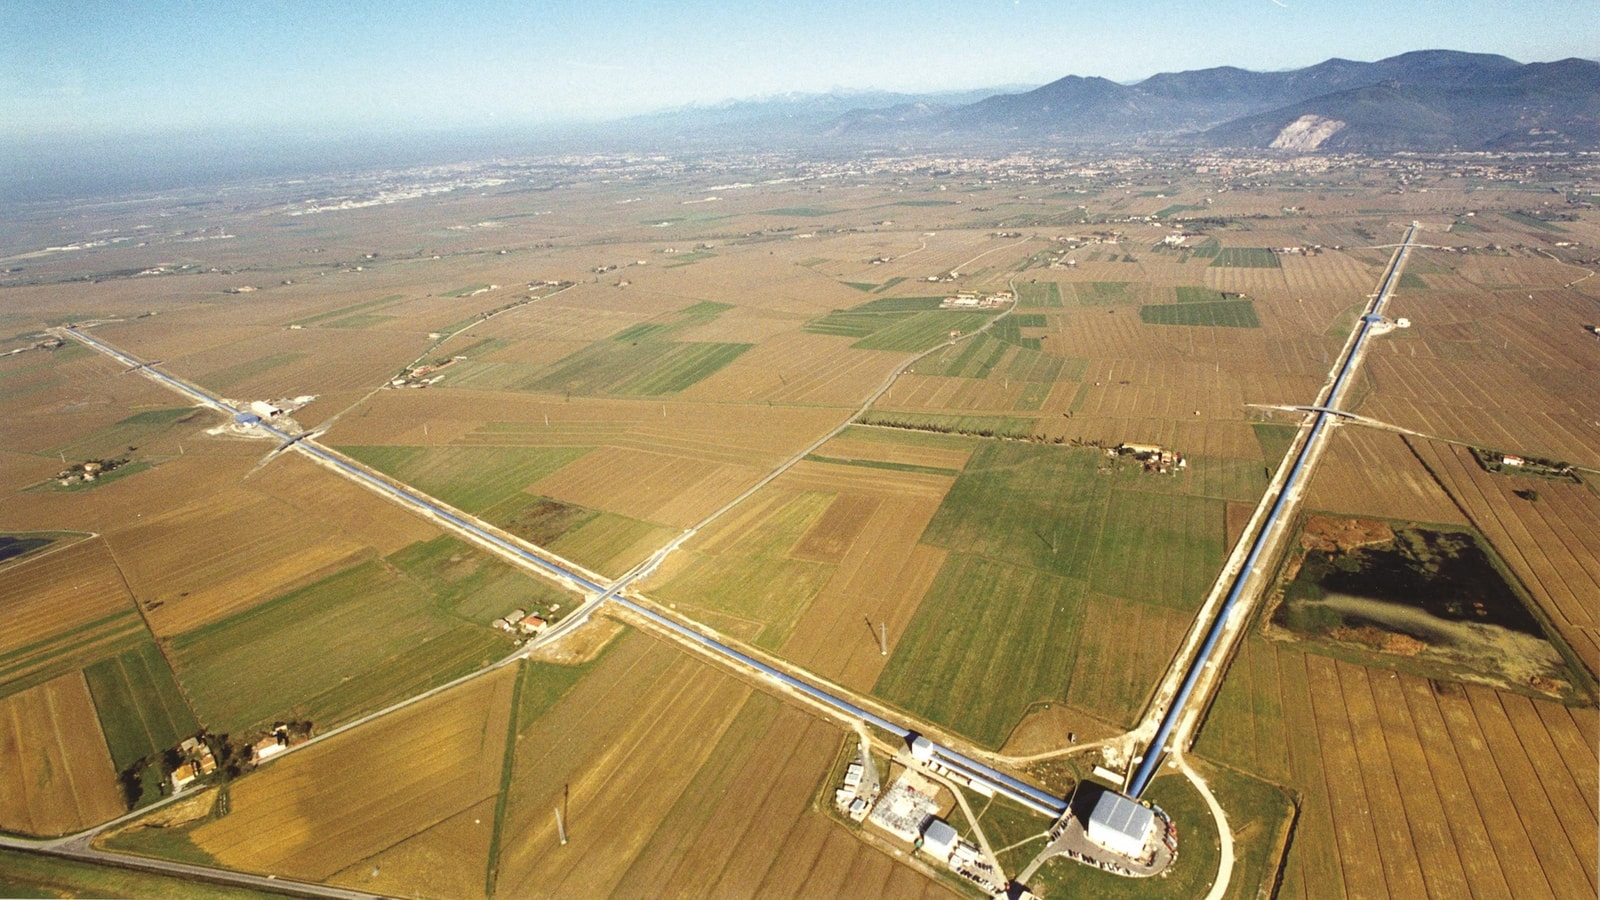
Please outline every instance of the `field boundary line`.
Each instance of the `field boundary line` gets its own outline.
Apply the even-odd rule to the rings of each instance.
[[[0,567],[0,573],[4,573],[14,568],[71,548],[95,538],[102,538],[103,534],[96,532],[79,532],[67,531],[66,533],[74,535],[78,538],[59,547],[48,548],[36,554],[25,554],[20,557],[5,561]],[[11,532],[8,534],[26,534],[31,532]]]

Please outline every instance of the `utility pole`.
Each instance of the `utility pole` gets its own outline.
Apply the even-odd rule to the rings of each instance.
[[[887,656],[886,622],[880,622],[880,655]]]
[[[568,842],[561,809],[558,806],[554,811],[560,839],[560,845],[565,846]]]

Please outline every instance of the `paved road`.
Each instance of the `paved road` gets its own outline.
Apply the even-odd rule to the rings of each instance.
[[[1339,358],[1302,431],[1248,525],[1247,530],[1213,589],[1186,642],[1185,651],[1200,639],[1195,653],[1181,652],[1164,679],[1142,729],[1154,720],[1159,722],[1128,785],[1128,794],[1140,796],[1150,780],[1170,738],[1177,747],[1185,747],[1211,694],[1221,682],[1226,663],[1244,630],[1241,624],[1270,581],[1264,568],[1292,529],[1293,519],[1309,476],[1324,449],[1325,438],[1338,416],[1339,405],[1365,354],[1367,341],[1382,318],[1381,311],[1396,286],[1419,226],[1413,222],[1391,260],[1375,292]]]

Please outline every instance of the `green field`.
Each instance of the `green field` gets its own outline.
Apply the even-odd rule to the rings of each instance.
[[[415,543],[389,556],[389,563],[429,592],[437,606],[462,618],[486,626],[515,609],[520,609],[554,619],[547,611],[552,602],[572,607],[574,596],[551,583],[514,568],[500,560],[447,534],[428,541]]]
[[[198,407],[186,406],[147,410],[119,420],[116,424],[122,426],[168,426],[192,416],[201,417],[206,411]]]
[[[942,377],[987,378],[1007,355],[1014,352],[1013,347],[991,334],[986,333],[956,346],[945,349],[919,363],[915,370],[917,374]]]
[[[837,210],[818,207],[795,206],[761,210],[760,214],[813,218],[836,214]]]
[[[988,313],[935,310],[912,314],[870,334],[851,346],[859,349],[882,350],[914,353],[929,349],[948,340],[951,332],[970,333],[981,327],[994,314]]]
[[[1192,286],[1179,286],[1175,288],[1177,303],[1220,302],[1227,299],[1221,292],[1208,288]]]
[[[1192,255],[1198,258],[1215,258],[1221,251],[1221,243],[1216,237],[1207,237],[1190,248]]]
[[[1566,233],[1567,229],[1525,213],[1516,211],[1505,211],[1500,214],[1510,221],[1542,231],[1554,233]]]
[[[469,623],[445,611],[423,585],[380,560],[372,560],[223,620],[172,638],[170,648],[178,674],[202,723],[215,732],[245,733],[284,718],[309,719],[321,730],[468,672],[510,651],[510,637]]]
[[[701,250],[684,253],[675,254],[670,261],[664,264],[664,268],[674,268],[689,265],[702,260],[715,257],[719,254],[710,251]]]
[[[198,731],[199,725],[184,699],[167,663],[153,642],[145,643],[86,667],[84,673],[115,768],[120,772],[139,760],[152,757]]]
[[[809,454],[804,458],[808,461],[838,465],[844,465],[895,471],[956,477],[959,473],[956,469],[868,459],[848,459]]]
[[[1206,482],[1144,473],[1137,466],[1108,466],[1100,450],[1020,442],[980,442],[923,534],[921,542],[952,551],[875,689],[886,698],[992,746],[1000,744],[1031,704],[1060,699],[1108,723],[1132,722],[1188,625],[1191,616],[1221,566],[1225,551],[1224,500],[1196,495],[1198,490],[1234,486],[1229,464]],[[1258,460],[1221,460],[1254,474],[1260,480]],[[1034,641],[1045,639],[1049,658],[1040,663]],[[984,684],[982,695],[965,693],[974,682]],[[1013,658],[1022,660],[1017,671],[1003,671]]]
[[[1036,419],[1005,416],[967,416],[889,411],[865,413],[858,421],[861,425],[949,435],[960,435],[976,437],[1010,437],[1027,440],[1032,434]]]
[[[551,474],[587,453],[590,448],[559,447],[545,448],[535,447],[449,446],[427,447],[401,446],[344,446],[337,449],[366,464],[464,511],[477,513],[518,494],[527,486]]]
[[[1272,250],[1265,248],[1245,248],[1230,247],[1220,249],[1210,265],[1214,267],[1257,268],[1280,268],[1281,264],[1277,255]],[[1200,255],[1197,249],[1196,255]]]
[[[35,642],[0,654],[0,696],[26,689],[148,642],[149,634],[142,619],[130,604],[126,609]]]
[[[1290,448],[1299,430],[1296,426],[1284,424],[1264,423],[1256,423],[1251,426],[1263,453],[1263,458],[1269,466],[1276,467]]]
[[[1071,288],[1080,305],[1109,305],[1134,302],[1136,298],[1133,293],[1133,285],[1128,282],[1087,282],[1071,284]]]
[[[951,553],[872,690],[874,694],[993,748],[1001,745],[1033,701],[1064,697],[1068,676],[1073,667],[1082,612],[1083,582],[963,553]]]
[[[481,517],[538,546],[547,546],[562,536],[583,526],[600,514],[597,510],[540,497],[529,498],[525,493],[519,492],[484,510]]]
[[[320,327],[338,329],[362,329],[374,327],[395,320],[397,317],[373,313],[362,313],[355,315],[323,323]]]
[[[1048,325],[1044,314],[1030,313],[1011,314],[998,321],[988,332],[1001,341],[1035,351],[1042,349],[1042,339],[1038,337],[1024,337],[1021,332],[1021,328],[1043,328]]]
[[[1059,285],[1055,282],[1031,282],[1017,286],[1017,304],[1019,308],[1062,308],[1064,304]]]
[[[609,512],[602,512],[573,528],[549,545],[550,550],[597,573],[620,576],[679,533],[675,529]]]
[[[1097,450],[1013,442],[986,442],[979,445],[931,521],[922,539],[924,543],[1066,577],[1087,579],[1105,515],[1109,491],[1105,477],[1095,473],[1102,454]]]
[[[682,343],[649,339],[654,335],[641,333],[638,343],[629,343],[622,337],[593,344],[546,368],[520,385],[522,389],[555,393],[608,394],[643,396],[658,396],[682,391],[720,370],[754,345],[746,343]]]
[[[149,462],[141,460],[128,448],[142,446],[154,438],[182,426],[192,428],[215,424],[219,419],[216,413],[197,407],[168,407],[142,411],[78,437],[66,444],[51,447],[47,452],[51,455],[63,454],[69,462],[127,457],[135,458],[131,465],[139,465],[139,471],[149,467]],[[98,481],[74,487],[84,488],[113,477],[126,477],[128,473],[104,472]]]
[[[1225,553],[1224,501],[1200,497],[1120,490],[1112,491],[1089,584],[1094,591],[1183,610],[1196,610],[1222,566]]]
[[[959,312],[939,309],[944,297],[887,297],[868,301],[845,310],[835,310],[820,318],[809,321],[802,327],[806,332],[857,338],[855,348],[914,352],[925,350],[947,340],[952,330],[968,333],[980,327],[993,313]]]
[[[481,386],[552,392],[657,396],[682,391],[721,369],[754,345],[741,343],[685,342],[671,340],[677,331],[710,323],[733,306],[705,300],[657,319],[624,328],[607,340],[596,342],[554,363],[531,373],[516,368],[500,374]]]
[[[11,897],[106,897],[193,898],[281,900],[282,895],[213,884],[201,884],[189,878],[170,877],[133,870],[35,854],[25,851],[0,848],[0,895]]]
[[[1256,328],[1261,326],[1251,300],[1231,300],[1214,302],[1143,305],[1139,311],[1141,321],[1148,324]]]
[[[359,313],[368,312],[378,307],[403,299],[403,295],[395,294],[318,314],[286,323],[286,325],[307,326],[327,321],[350,317]]]

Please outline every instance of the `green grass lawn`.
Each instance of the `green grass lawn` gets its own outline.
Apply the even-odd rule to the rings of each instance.
[[[1165,876],[1146,879],[1122,877],[1060,857],[1051,859],[1036,874],[1030,887],[1045,896],[1116,900],[1142,898],[1182,898],[1188,900],[1204,896],[1217,875],[1220,852],[1215,824],[1201,796],[1183,775],[1169,774],[1153,780],[1143,797],[1164,809],[1178,827],[1178,859]]]

